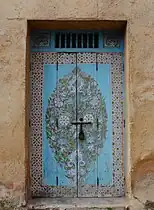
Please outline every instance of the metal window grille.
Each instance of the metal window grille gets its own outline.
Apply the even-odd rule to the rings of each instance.
[[[81,33],[65,32],[67,33],[62,32],[58,32],[56,33],[55,34],[55,48],[99,48],[99,33],[95,32],[95,33],[90,32],[86,33]]]

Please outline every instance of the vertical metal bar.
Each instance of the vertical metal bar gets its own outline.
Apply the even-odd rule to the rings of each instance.
[[[76,38],[75,42],[76,44],[76,48],[78,48],[78,33],[77,32],[75,38]]]
[[[81,33],[81,48],[83,48],[83,33]]]
[[[70,31],[70,48],[72,48],[72,33]]]
[[[79,172],[78,165],[78,151],[79,147],[78,142],[78,125],[76,125],[76,176],[77,190],[77,196],[78,198],[78,193],[79,191],[78,186],[79,188],[78,183],[79,185],[78,180],[78,170]],[[77,87],[78,83],[78,79],[77,76],[78,78],[77,65],[77,52],[76,55],[76,123],[78,119],[78,96],[77,93],[78,95]]]
[[[104,46],[103,47],[104,43],[104,34],[101,32],[98,33],[99,37],[98,35],[98,40],[99,48],[101,48],[101,50]]]
[[[68,48],[65,46],[67,46],[67,42],[66,44],[67,38],[67,33],[64,33],[65,38],[64,39],[64,46],[65,44],[64,48]]]
[[[61,31],[59,34],[59,48],[61,48]]]
[[[87,48],[89,48],[89,33],[87,33]]]
[[[92,34],[92,48],[94,48],[94,31]]]

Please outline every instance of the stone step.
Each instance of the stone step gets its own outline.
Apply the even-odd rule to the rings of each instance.
[[[44,198],[46,199],[41,198],[37,199],[33,199],[28,202],[28,210],[36,209],[39,210],[128,210],[128,203],[129,201],[125,198]]]
[[[117,207],[113,208],[107,207],[109,208],[99,208],[101,209],[96,208],[92,208],[88,207],[90,208],[76,208],[77,210],[124,210],[128,209],[124,207],[125,208],[120,207],[120,208]],[[62,210],[59,208],[40,208],[42,209],[38,208],[40,209],[36,208],[32,208],[35,209],[40,210]],[[67,210],[74,210],[75,208],[71,209],[69,208],[64,209]],[[31,208],[27,208],[29,209],[27,210],[31,210],[33,209]]]

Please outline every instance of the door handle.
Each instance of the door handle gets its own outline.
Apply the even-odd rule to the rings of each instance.
[[[86,124],[84,125],[88,124],[92,124],[92,122],[84,122],[78,121],[74,121],[70,124],[75,125],[79,125],[83,124],[81,125]]]
[[[92,124],[92,122],[83,122],[83,118],[80,118],[80,121],[74,122],[71,123],[74,125],[80,125],[79,138],[79,140],[83,141],[85,138],[85,136],[83,130],[83,125],[86,124]]]

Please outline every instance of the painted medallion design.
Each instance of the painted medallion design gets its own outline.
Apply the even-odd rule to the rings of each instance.
[[[107,130],[107,114],[106,109],[105,100],[100,90],[96,81],[90,76],[83,72],[79,69],[74,69],[71,73],[65,76],[57,82],[57,85],[55,89],[51,94],[48,100],[48,106],[46,112],[46,132],[48,141],[51,148],[54,153],[55,158],[57,162],[65,171],[65,175],[68,179],[71,184],[75,186],[77,178],[80,183],[84,183],[84,181],[90,169],[91,164],[95,162],[101,151],[103,147],[106,136]],[[78,137],[79,137],[80,125],[74,125],[71,123],[82,118],[84,122],[91,122],[91,124],[83,124],[83,130],[85,138],[81,142]]]

